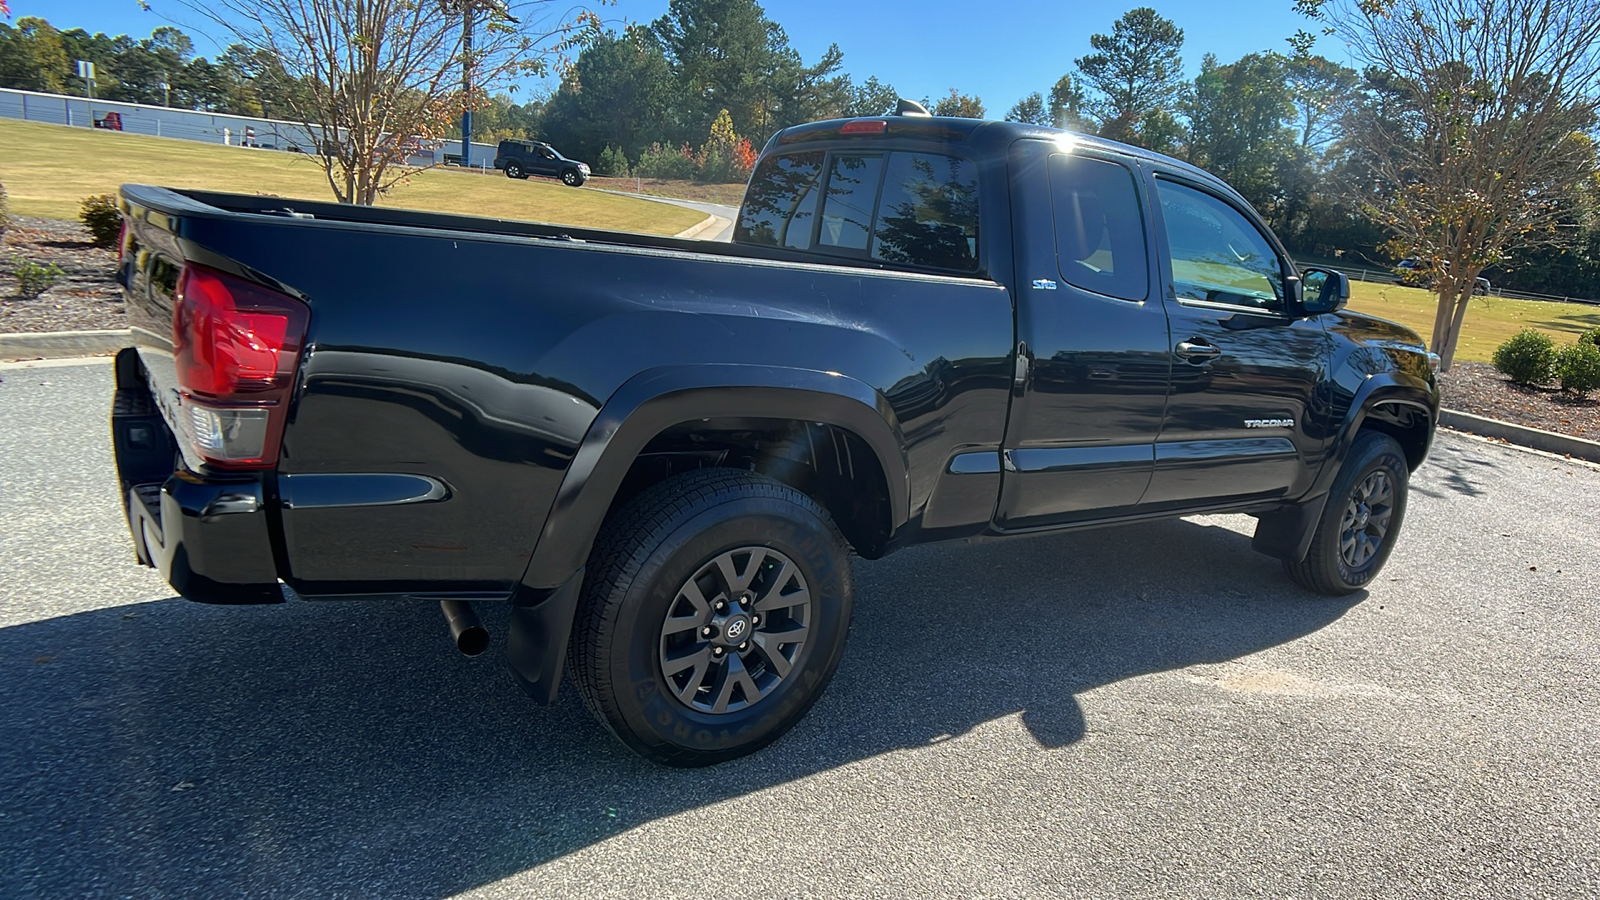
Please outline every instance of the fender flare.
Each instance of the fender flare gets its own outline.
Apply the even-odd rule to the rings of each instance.
[[[1385,373],[1368,378],[1353,399],[1349,410],[1326,454],[1313,486],[1301,499],[1261,514],[1251,546],[1258,552],[1295,563],[1305,558],[1327,503],[1332,484],[1354,444],[1356,436],[1370,411],[1379,404],[1394,403],[1417,408],[1427,415],[1430,426],[1423,456],[1427,453],[1438,417],[1438,395],[1436,389],[1424,380],[1402,373]]]
[[[1416,408],[1427,416],[1429,426],[1423,456],[1430,448],[1438,419],[1439,399],[1437,388],[1424,379],[1402,372],[1386,372],[1369,377],[1356,394],[1331,446],[1309,496],[1325,493],[1331,488],[1332,483],[1355,441],[1356,436],[1372,409],[1381,404],[1393,403]]]
[[[856,434],[871,447],[885,476],[891,510],[890,533],[908,521],[909,483],[904,438],[896,416],[882,394],[858,379],[836,373],[805,369],[731,364],[651,368],[631,378],[615,391],[591,424],[574,455],[544,521],[543,528],[521,582],[524,589],[543,590],[561,585],[586,562],[593,541],[623,480],[639,452],[658,434],[672,426],[702,418],[737,417],[794,419],[836,426]]]

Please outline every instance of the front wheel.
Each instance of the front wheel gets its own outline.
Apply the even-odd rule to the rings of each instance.
[[[569,169],[562,173],[561,178],[566,185],[572,187],[580,187],[584,182],[584,178],[580,171]]]
[[[587,706],[623,742],[643,756],[671,766],[704,766],[743,756],[771,743],[796,723],[819,697],[843,656],[853,600],[847,545],[826,511],[810,497],[778,481],[740,470],[706,469],[673,477],[645,491],[608,520],[592,550],[569,653],[573,678]]]
[[[1318,593],[1333,596],[1349,594],[1368,584],[1384,566],[1398,536],[1406,508],[1409,469],[1402,449],[1394,438],[1376,431],[1359,434],[1333,485],[1306,558],[1295,563],[1284,561],[1285,570],[1298,585]]]

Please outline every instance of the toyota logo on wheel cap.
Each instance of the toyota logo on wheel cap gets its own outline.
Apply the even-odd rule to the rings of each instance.
[[[748,621],[741,617],[732,620],[727,625],[725,631],[726,638],[731,641],[737,641],[742,640],[748,629]]]

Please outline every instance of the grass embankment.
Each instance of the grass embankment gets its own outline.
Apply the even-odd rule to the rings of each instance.
[[[1473,298],[1465,319],[1455,358],[1459,361],[1489,362],[1495,349],[1508,338],[1524,328],[1534,328],[1549,334],[1559,343],[1572,343],[1581,332],[1600,325],[1600,307],[1578,304],[1519,300],[1492,296]],[[1353,310],[1398,322],[1417,331],[1426,340],[1431,336],[1438,297],[1424,290],[1396,285],[1354,282],[1349,306]]]
[[[321,169],[303,155],[0,118],[0,178],[9,193],[12,213],[73,221],[85,196],[114,192],[121,183],[139,183],[243,193],[267,193],[296,199],[329,200],[333,197]],[[691,210],[589,190],[569,188],[553,180],[519,180],[440,169],[421,172],[380,200],[382,206],[670,235],[697,223],[705,216]]]

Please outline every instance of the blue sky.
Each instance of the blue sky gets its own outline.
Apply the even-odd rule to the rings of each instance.
[[[859,81],[874,74],[909,97],[938,96],[953,87],[982,98],[990,115],[998,117],[1029,91],[1047,92],[1056,79],[1072,69],[1072,60],[1089,52],[1088,35],[1109,31],[1113,21],[1140,0],[1079,0],[1073,3],[1045,0],[1015,0],[1005,3],[820,0],[768,0],[763,4],[770,18],[782,24],[807,62],[814,62],[830,42],[840,44],[846,69]],[[1243,0],[1211,3],[1154,2],[1153,6],[1185,31],[1184,59],[1192,74],[1207,51],[1228,62],[1254,50],[1286,50],[1285,39],[1307,23],[1292,10],[1292,0]],[[213,29],[176,0],[149,0],[158,13],[141,12],[135,0],[11,0],[13,17],[42,16],[56,26],[144,36],[170,18],[196,38],[197,50],[208,56],[213,50],[198,33]],[[593,7],[607,22],[651,21],[666,12],[669,0],[619,0],[614,5]],[[1326,38],[1319,42],[1319,52],[1339,60],[1345,54]]]

